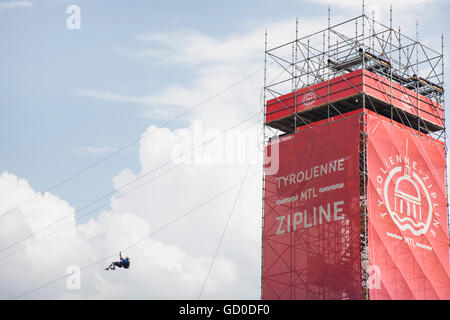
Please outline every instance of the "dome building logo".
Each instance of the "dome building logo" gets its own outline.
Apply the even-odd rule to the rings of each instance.
[[[406,151],[405,155],[398,154],[390,157],[383,161],[385,168],[380,168],[385,178],[380,174],[377,178],[380,187],[377,190],[386,210],[382,212],[382,217],[389,216],[400,231],[409,231],[412,235],[417,236],[425,235],[433,224],[433,213],[438,205],[433,202],[438,195],[433,191],[434,186],[423,166],[409,158],[408,153],[408,140],[406,140]],[[435,233],[433,229],[431,233],[435,236]]]
[[[431,198],[421,178],[415,172],[411,173],[411,169],[409,165],[404,164],[403,166],[398,166],[391,169],[384,185],[384,195],[386,208],[392,219],[399,229],[403,231],[408,230],[417,237],[426,233],[431,223],[432,215],[432,207]]]

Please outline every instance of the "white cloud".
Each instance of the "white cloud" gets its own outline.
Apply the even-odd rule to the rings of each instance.
[[[78,95],[99,99],[124,103],[134,103],[147,107],[143,114],[149,117],[159,119],[163,118],[168,119],[178,114],[182,111],[199,105],[218,94],[213,101],[205,103],[205,107],[199,108],[187,118],[201,120],[214,128],[223,128],[233,120],[244,118],[252,113],[261,109],[259,102],[262,86],[264,50],[264,28],[258,28],[245,33],[233,34],[227,37],[215,38],[200,32],[189,30],[181,30],[168,33],[156,33],[140,34],[135,36],[141,45],[148,44],[150,49],[137,50],[125,49],[115,49],[116,53],[126,51],[128,55],[132,54],[144,60],[151,59],[153,63],[165,63],[181,70],[186,70],[190,78],[187,82],[179,83],[175,78],[173,83],[160,92],[138,96],[129,96],[115,93],[84,89],[76,91]],[[282,21],[268,26],[270,44],[275,46],[283,42],[291,40],[295,34],[294,27],[296,21]],[[302,35],[318,28],[326,28],[326,19],[307,18],[301,21]],[[225,94],[219,94],[225,89],[253,73],[253,77],[248,81],[244,81]]]
[[[156,45],[162,46],[156,49],[142,51],[137,53],[143,56],[149,56],[158,58],[167,63],[185,63],[192,65],[203,64],[209,62],[225,62],[235,60],[250,59],[248,53],[252,51],[257,51],[261,48],[262,38],[263,34],[250,33],[243,35],[233,35],[223,39],[217,39],[196,31],[188,30],[180,30],[172,33],[153,33],[136,35],[136,39]]]
[[[147,105],[151,104],[150,97],[140,97],[123,95],[107,92],[95,90],[78,89],[74,91],[77,95],[82,96],[98,99],[110,101],[128,103],[136,103],[140,104]]]
[[[161,108],[158,100],[150,96],[133,96],[123,95],[109,92],[94,90],[82,89],[78,89],[74,91],[76,95],[92,98],[100,100],[110,101],[120,103],[130,103],[139,105],[147,107],[142,113],[143,116],[154,119],[166,119],[179,109],[172,106]]]
[[[21,8],[25,8],[32,7],[33,5],[33,3],[28,1],[11,1],[7,2],[0,2],[0,10],[8,9]]]
[[[374,17],[376,21],[388,26],[390,17],[390,8],[392,4],[393,27],[397,30],[401,25],[402,33],[414,39],[416,30],[416,22],[419,21],[420,25],[420,32],[424,31],[423,23],[432,24],[435,22],[435,18],[441,9],[439,5],[446,2],[446,0],[400,0],[396,1],[388,0],[365,0],[365,14],[370,18]],[[308,0],[308,1],[330,6],[331,10],[331,16],[332,24],[342,21],[334,15],[337,13],[347,19],[353,18],[362,14],[362,1],[346,0]],[[428,41],[428,38],[421,36],[420,41]]]
[[[12,298],[49,281],[53,280],[65,274],[68,266],[75,265],[82,267],[100,260],[143,237],[155,229],[149,221],[153,220],[148,216],[140,217],[133,213],[120,210],[101,213],[99,217],[77,225],[73,216],[65,222],[70,224],[59,232],[50,233],[54,228],[43,233],[49,235],[43,240],[31,243],[43,235],[38,233],[26,242],[30,245],[20,253],[0,262],[4,267],[8,262],[8,271],[0,274],[0,298]],[[64,280],[25,296],[29,299],[40,298],[64,299],[91,298],[114,299],[191,298],[198,295],[211,259],[207,256],[189,254],[176,244],[166,244],[160,241],[149,238],[123,253],[131,257],[131,268],[126,271],[105,271],[104,269],[110,261],[105,261],[81,272],[81,290],[69,290]],[[4,212],[18,201],[23,202],[31,197],[36,197],[33,201],[26,203],[7,216],[1,217],[0,232],[0,243],[7,244],[41,228],[58,219],[72,214],[74,210],[64,201],[49,193],[42,195],[35,193],[24,179],[19,179],[10,173],[4,172],[0,181],[0,212]],[[219,294],[220,288],[226,288],[236,283],[237,273],[235,262],[225,257],[220,257],[210,284],[212,290]]]
[[[445,1],[443,0],[399,0],[395,1],[389,0],[365,0],[365,5],[367,9],[371,7],[376,6],[384,8],[389,9],[390,5],[397,9],[412,9],[416,6],[421,5],[428,5],[432,3],[437,3]],[[311,2],[315,2],[325,4],[332,6],[335,6],[349,8],[362,8],[362,1],[348,0],[310,0]]]

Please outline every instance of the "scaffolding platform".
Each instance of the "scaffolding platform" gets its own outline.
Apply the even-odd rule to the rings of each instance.
[[[406,124],[415,129],[427,133],[428,131],[435,132],[444,129],[444,106],[426,97],[380,75],[367,70],[359,69],[329,80],[317,83],[267,101],[265,122],[268,126],[286,132],[293,132],[294,128],[305,124],[315,122],[361,108],[363,104],[363,94],[366,93],[366,108],[401,123]]]

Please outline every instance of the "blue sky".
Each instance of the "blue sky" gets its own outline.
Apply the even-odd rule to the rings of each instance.
[[[294,36],[296,15],[300,20],[300,32],[326,26],[327,8],[331,4],[333,22],[359,15],[361,10],[359,1],[344,0],[224,1],[157,1],[55,0],[0,1],[0,142],[1,148],[0,173],[7,172],[15,176],[0,176],[10,184],[0,190],[0,213],[26,200],[30,191],[41,192],[99,160],[168,120],[211,97],[264,66],[264,29],[268,29],[270,41],[276,42],[274,34],[291,40]],[[60,240],[69,246],[49,249],[61,253],[47,257],[45,243],[26,257],[17,255],[17,275],[4,277],[0,273],[0,283],[13,283],[14,293],[0,290],[0,298],[8,298],[63,273],[68,264],[90,264],[161,224],[242,178],[246,166],[185,166],[175,175],[168,175],[154,186],[124,200],[108,204],[110,208],[86,223],[72,225],[76,237]],[[120,186],[170,158],[171,144],[175,129],[189,129],[198,121],[221,130],[260,110],[259,97],[263,81],[263,72],[258,72],[228,92],[208,102],[197,111],[172,123],[148,141],[142,141],[50,192],[59,198],[43,197],[36,200],[36,208],[23,206],[23,217],[34,214],[41,219],[34,226],[25,218],[11,221],[24,228],[0,230],[0,242],[9,243],[47,224]],[[215,206],[206,208],[190,221],[163,234],[130,254],[134,257],[141,256],[155,271],[150,279],[147,269],[139,269],[129,283],[133,286],[125,297],[195,298],[234,200],[234,193]],[[252,182],[245,186],[221,254],[205,295],[210,298],[259,298],[259,267],[261,191],[260,182]],[[394,24],[413,36],[416,18],[421,21],[421,39],[440,51],[440,34],[448,35],[450,6],[448,1],[398,0],[394,4]],[[123,298],[118,289],[111,292],[91,287],[78,296],[66,292],[63,286],[31,297],[70,298]],[[68,30],[66,8],[73,3],[81,8],[81,30]],[[368,6],[379,10],[381,20],[388,24],[389,0],[369,1]],[[27,259],[40,260],[42,266],[35,266],[36,279],[28,279]],[[116,286],[114,279],[94,275],[91,282],[94,287],[98,279]],[[145,275],[152,292],[142,292],[140,275]],[[114,236],[121,225],[128,228],[120,242]],[[26,179],[30,186],[25,186],[14,178]],[[155,255],[163,262],[153,266]],[[159,281],[166,287],[164,291],[154,283]],[[68,250],[77,257],[63,255]],[[166,191],[174,190],[170,198]]]

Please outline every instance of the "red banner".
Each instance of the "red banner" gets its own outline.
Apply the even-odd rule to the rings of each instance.
[[[360,121],[361,113],[328,124],[304,130],[298,133],[283,137],[269,145],[271,169],[266,171],[264,209],[263,254],[263,299],[361,299],[360,247],[359,164]],[[274,166],[277,157],[278,165]],[[278,169],[275,173],[273,167]]]
[[[445,173],[445,152],[443,144],[430,138],[420,137],[409,128],[404,128],[400,124],[394,125],[377,115],[368,115],[368,172],[369,176],[368,193],[368,203],[369,223],[368,227],[369,245],[370,299],[450,299],[449,254],[449,243],[447,223],[447,207]]]

